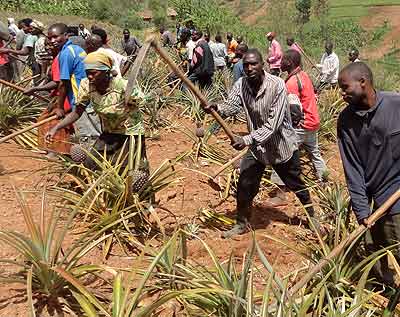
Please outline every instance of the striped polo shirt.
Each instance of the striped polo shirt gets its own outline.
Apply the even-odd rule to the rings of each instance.
[[[283,80],[264,71],[265,76],[264,80],[259,90],[256,95],[253,94],[248,81],[245,77],[240,78],[234,85],[226,101],[222,104],[218,106],[218,111],[222,116],[227,117],[232,116],[240,112],[243,107],[246,115],[249,134],[243,137],[245,143],[249,146],[254,157],[259,161],[265,164],[277,164],[287,162],[292,156],[294,151],[298,149],[295,132],[292,126],[286,88]]]

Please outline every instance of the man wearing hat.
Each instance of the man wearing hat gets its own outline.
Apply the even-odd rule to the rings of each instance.
[[[33,83],[38,84],[41,80],[41,79],[45,77],[47,73],[47,69],[50,62],[51,58],[47,52],[45,43],[46,41],[46,37],[43,33],[44,28],[44,24],[34,19],[30,25],[32,29],[31,34],[37,37],[37,41],[35,43],[34,50],[35,70],[35,74],[40,74],[40,77],[35,79]]]
[[[269,40],[269,47],[268,51],[267,62],[269,65],[270,72],[272,75],[279,76],[280,72],[282,56],[282,49],[280,43],[275,39],[276,37],[276,33],[274,32],[270,32],[266,35],[268,42]]]

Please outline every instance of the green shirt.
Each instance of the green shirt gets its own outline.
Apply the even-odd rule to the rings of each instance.
[[[135,87],[131,95],[130,104],[132,105],[132,109],[128,109],[125,105],[125,92],[128,81],[122,78],[113,78],[107,91],[104,95],[99,94],[89,83],[89,79],[85,78],[81,82],[79,89],[77,100],[77,105],[80,104],[85,106],[89,103],[91,103],[93,110],[97,113],[101,120],[103,132],[109,133],[131,135],[144,135],[143,115],[139,109],[140,104],[146,100],[146,97],[138,87]]]

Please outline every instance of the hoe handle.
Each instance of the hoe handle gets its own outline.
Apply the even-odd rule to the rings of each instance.
[[[355,230],[345,239],[337,246],[333,249],[329,255],[328,255],[313,267],[309,271],[301,280],[290,289],[288,295],[293,296],[309,282],[312,278],[326,266],[330,263],[350,244],[368,229],[365,225],[361,225]],[[400,188],[379,208],[367,219],[367,224],[373,226],[379,219],[385,215],[387,211],[400,197]]]
[[[164,49],[159,46],[158,42],[154,41],[151,43],[156,51],[160,56],[169,66],[172,70],[182,81],[194,94],[199,100],[202,107],[208,107],[208,103],[206,99],[199,89],[193,84],[177,66]],[[234,142],[235,137],[233,133],[226,123],[222,118],[216,111],[212,109],[211,114],[215,119],[221,126],[232,142]]]
[[[52,116],[47,118],[43,120],[33,124],[27,127],[17,131],[0,139],[0,144],[1,144],[19,135],[38,127],[44,124],[53,120],[57,119],[57,116],[55,115]]]

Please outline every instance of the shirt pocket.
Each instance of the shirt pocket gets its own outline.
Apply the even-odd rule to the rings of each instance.
[[[398,161],[400,158],[400,130],[398,130],[390,133],[390,137],[389,141],[393,159],[394,161]]]

